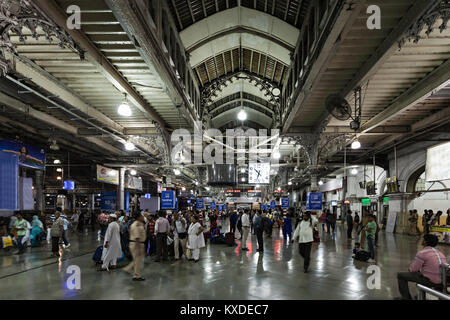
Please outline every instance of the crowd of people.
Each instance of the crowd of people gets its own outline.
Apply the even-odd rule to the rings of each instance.
[[[319,225],[322,224],[322,233],[334,235],[336,231],[337,214],[324,209],[321,213],[290,209],[284,212],[276,210],[231,210],[227,212],[183,210],[178,212],[162,211],[151,213],[147,210],[133,215],[128,215],[122,210],[113,213],[103,212],[97,214],[76,212],[70,216],[58,207],[48,221],[35,215],[29,223],[19,212],[7,220],[0,218],[0,230],[4,247],[12,247],[14,242],[17,246],[19,254],[23,254],[27,245],[38,246],[46,239],[51,245],[51,258],[59,257],[63,249],[69,248],[68,230],[83,234],[90,228],[95,231],[99,225],[98,238],[102,240],[102,245],[95,251],[94,260],[99,264],[98,271],[108,271],[117,268],[117,263],[126,259],[131,262],[121,270],[132,274],[133,281],[144,281],[142,274],[143,261],[146,256],[152,256],[155,262],[186,260],[196,263],[201,259],[201,250],[209,241],[211,245],[222,244],[233,246],[239,245],[241,251],[250,251],[247,246],[250,234],[256,235],[258,253],[264,253],[264,234],[268,237],[272,236],[273,228],[279,228],[286,244],[298,242],[299,253],[303,259],[303,271],[308,273],[311,257],[312,243],[319,241]],[[445,257],[435,248],[438,242],[437,237],[431,233],[431,226],[440,225],[442,211],[435,213],[431,210],[425,210],[422,220],[425,235],[423,242],[425,248],[418,253],[409,270],[398,274],[398,287],[403,299],[411,299],[407,283],[412,282],[419,283],[432,287],[438,286],[441,282],[439,276],[439,266],[446,262]],[[375,255],[380,228],[374,211],[364,211],[361,218],[358,213],[347,210],[344,221],[347,227],[347,239],[354,242],[353,259],[376,264]],[[408,233],[415,235],[419,234],[417,210],[410,210],[408,220]],[[446,224],[450,225],[450,208],[447,212]],[[235,239],[238,230],[239,238]]]

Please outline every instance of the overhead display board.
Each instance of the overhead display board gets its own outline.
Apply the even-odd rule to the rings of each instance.
[[[426,165],[425,176],[427,182],[446,180],[450,180],[450,141],[427,149]]]

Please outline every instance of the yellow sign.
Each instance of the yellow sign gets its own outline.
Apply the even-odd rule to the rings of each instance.
[[[117,185],[119,184],[119,172],[120,171],[109,168],[104,167],[100,165],[97,165],[97,180],[99,181]]]

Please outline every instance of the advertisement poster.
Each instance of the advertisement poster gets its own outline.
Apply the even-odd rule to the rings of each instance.
[[[161,209],[171,209],[171,210],[175,209],[175,191],[162,191],[161,196]]]
[[[322,210],[322,193],[311,193],[307,194],[307,201],[306,210]]]
[[[103,182],[112,184],[117,185],[119,184],[119,171],[101,166],[102,165],[97,165],[97,180]]]
[[[45,166],[46,158],[45,149],[37,148],[33,146],[15,141],[7,140],[0,140],[0,151],[17,155],[18,157],[18,162],[19,166],[24,166],[32,168],[44,170]]]
[[[125,178],[125,183],[126,181],[125,187],[128,189],[138,190],[142,190],[142,178],[138,177],[135,177],[130,174],[127,174]]]
[[[117,199],[116,192],[102,192],[101,195],[101,209],[104,210],[116,210],[116,205]]]
[[[216,205],[215,202],[211,202],[210,204],[210,208],[211,210],[215,210],[216,209]]]

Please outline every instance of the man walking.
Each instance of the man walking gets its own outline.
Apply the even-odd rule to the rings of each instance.
[[[156,243],[157,251],[157,256],[155,262],[160,262],[162,258],[164,261],[168,259],[167,236],[170,230],[170,226],[169,221],[165,218],[165,214],[163,211],[159,211],[159,217],[155,224]]]
[[[146,237],[146,232],[144,224],[144,217],[142,214],[138,214],[135,219],[133,223],[130,227],[130,251],[132,255],[133,259],[129,265],[123,269],[126,272],[131,273],[132,267],[134,270],[133,281],[143,281],[146,279],[141,276],[141,268],[145,253],[144,241]]]
[[[243,231],[241,245],[241,250],[248,251],[247,244],[247,240],[250,229],[250,222],[249,211],[247,208],[241,218],[242,224],[242,233]]]
[[[62,241],[63,229],[64,222],[63,220],[60,216],[60,212],[56,211],[54,215],[55,218],[52,225],[50,233],[51,237],[52,249],[52,253],[51,258],[60,256],[59,251],[59,244],[61,239]]]
[[[99,271],[109,271],[110,265],[112,269],[116,269],[117,259],[122,258],[122,250],[120,238],[120,227],[117,221],[117,216],[118,215],[114,214],[109,215],[110,222],[107,227],[106,232],[104,238],[103,252],[102,257],[103,265]]]
[[[263,237],[263,232],[264,230],[263,225],[263,221],[261,216],[261,212],[262,211],[258,210],[253,219],[253,225],[257,238],[258,245],[258,249],[257,251],[261,253],[264,252]]]

